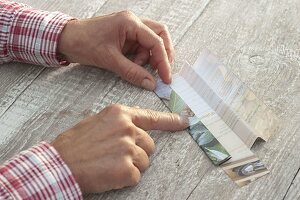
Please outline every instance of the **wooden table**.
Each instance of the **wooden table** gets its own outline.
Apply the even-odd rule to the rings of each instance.
[[[86,199],[258,199],[300,199],[300,193],[300,75],[300,0],[259,0],[255,1],[241,0],[185,0],[128,0],[124,1],[110,0],[17,0],[39,8],[52,11],[58,10],[79,18],[83,18],[106,14],[123,9],[130,9],[138,15],[152,18],[168,25],[176,50],[176,64],[177,68],[186,60],[193,63],[204,47],[211,50],[273,110],[282,118],[284,125],[281,131],[272,137],[268,142],[255,145],[253,150],[270,169],[272,173],[242,188],[237,187],[220,168],[214,167],[197,145],[186,132],[170,133],[155,131],[150,133],[156,143],[156,152],[151,158],[151,166],[144,174],[139,186],[95,195],[87,195]],[[152,93],[137,88],[121,80],[111,73],[95,68],[77,65],[55,69],[16,63],[11,63],[0,66],[0,131],[0,141],[1,163],[8,158],[42,140],[52,140],[61,132],[89,115],[99,111],[111,103],[118,103],[149,108],[161,111],[168,111],[162,102]]]

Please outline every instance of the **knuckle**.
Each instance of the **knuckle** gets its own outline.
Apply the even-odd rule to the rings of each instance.
[[[127,155],[132,156],[136,155],[136,148],[135,144],[132,143],[128,141],[126,142],[125,143],[125,148],[124,153]]]
[[[125,140],[130,138],[132,138],[130,139],[135,138],[136,134],[136,127],[132,123],[122,119],[118,124],[119,127],[118,128],[120,137],[124,137],[125,139]],[[125,144],[127,144],[126,141]]]
[[[165,48],[167,53],[169,54],[173,52],[175,50],[173,48],[167,47]]]
[[[159,46],[164,46],[164,43],[162,38],[158,36],[157,35],[157,39],[156,39]]]
[[[131,19],[135,17],[134,13],[128,10],[125,10],[121,11],[117,14],[123,18],[130,19]]]
[[[157,113],[150,110],[145,110],[146,113],[149,118],[150,123],[153,124],[157,123],[159,119],[159,115]]]
[[[122,105],[118,104],[112,104],[108,106],[104,109],[106,113],[118,115],[122,114],[124,111],[124,107]]]
[[[125,10],[118,13],[117,14],[118,18],[119,16],[119,22],[121,23],[121,27],[120,31],[121,35],[127,34],[127,32],[132,33],[136,33],[138,28],[140,27],[141,21],[134,13],[128,10]]]
[[[118,176],[120,176],[120,178],[125,180],[128,176],[129,173],[128,172],[131,167],[133,164],[131,160],[131,159],[126,156],[122,156],[119,161],[121,161],[118,163],[120,164],[118,169],[117,167],[118,172],[119,172]]]
[[[131,137],[134,137],[136,132],[136,127],[132,124],[126,123],[125,127],[125,131],[123,132],[127,133],[125,134]]]
[[[149,169],[150,163],[150,161],[148,156],[145,156],[144,161],[143,165],[144,164],[142,171],[145,171],[148,167]]]
[[[156,36],[155,39],[154,38],[156,48],[165,49],[164,47],[164,43],[162,38],[160,36]]]
[[[170,123],[173,123],[171,124],[175,123],[179,121],[179,117],[176,115],[169,113],[168,112]]]
[[[168,32],[168,28],[169,29],[167,25],[163,24],[160,26],[162,26],[162,30],[165,32]]]
[[[128,180],[129,178],[129,184],[132,186],[134,186],[138,184],[140,180],[141,176],[139,172],[132,167],[129,169]]]

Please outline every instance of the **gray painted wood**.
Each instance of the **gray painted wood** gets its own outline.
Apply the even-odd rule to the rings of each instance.
[[[287,193],[286,194],[285,198],[291,200],[295,199],[299,199],[300,187],[300,179],[299,168],[298,170],[295,174],[295,178],[290,186],[290,187]]]
[[[36,66],[28,64],[10,63],[1,66],[0,71],[0,83],[1,87],[0,94],[0,116],[2,116],[10,107],[23,92],[39,75],[45,68],[40,66]],[[56,0],[48,1],[38,1],[22,0],[24,1],[17,1],[21,3],[26,3],[40,9],[56,11],[60,11],[71,15],[75,17],[91,17],[105,2],[105,0],[101,0],[89,1],[89,4],[81,1],[67,1],[63,4]],[[6,137],[3,132],[1,135],[2,141],[6,141]],[[100,5],[96,6],[93,5]]]
[[[177,54],[174,71],[178,70],[181,64],[186,60],[192,63],[203,49],[207,48],[218,55],[226,65],[232,69],[254,92],[282,118],[283,124],[282,129],[267,142],[256,145],[253,150],[271,170],[271,174],[243,188],[238,188],[225,174],[220,168],[214,167],[186,132],[166,133],[155,131],[150,133],[156,143],[156,152],[151,158],[151,167],[145,172],[139,185],[135,187],[93,195],[87,195],[86,199],[285,199],[295,199],[299,198],[300,136],[300,101],[299,32],[300,4],[295,0],[258,1],[254,2],[234,0],[230,1],[215,0],[210,2],[206,0],[198,1],[173,1],[169,0],[119,1],[114,0],[100,1],[62,1],[21,0],[38,8],[50,10],[59,10],[77,17],[86,17],[105,14],[119,10],[130,9],[138,15],[153,18],[168,25],[175,45]],[[0,161],[2,162],[16,153],[33,145],[42,140],[51,140],[61,132],[87,116],[99,111],[109,104],[118,103],[134,106],[136,105],[162,111],[168,110],[154,94],[132,86],[110,73],[96,68],[76,65],[54,69],[22,64],[6,64],[0,67],[0,130]]]
[[[239,1],[212,1],[204,13],[188,32],[177,47],[179,61],[186,59],[194,61],[198,53],[205,47],[216,53],[252,90],[282,118],[284,124],[282,130],[271,138],[268,142],[255,146],[253,150],[271,170],[271,174],[262,178],[254,183],[242,188],[237,187],[221,172],[213,170],[206,174],[197,187],[190,195],[190,199],[227,199],[283,199],[300,165],[299,148],[299,130],[300,90],[299,45],[299,27],[295,20],[299,18],[299,3],[291,1],[287,2],[274,1],[270,2],[266,1],[253,2]],[[187,46],[190,47],[190,52],[186,53]],[[299,191],[295,196],[299,197]]]
[[[0,83],[1,87],[0,94],[0,118],[5,116],[5,114],[29,86],[45,69],[45,67],[30,65],[31,64],[12,63],[1,65],[0,72]],[[91,4],[87,4],[81,1],[77,1],[75,7],[74,1],[67,1],[63,4],[56,0],[48,1],[36,1],[22,0],[24,1],[17,1],[21,3],[26,3],[32,6],[40,9],[56,11],[60,11],[71,15],[75,17],[90,17],[107,1],[101,0],[89,1]],[[9,118],[7,122],[5,120],[1,121],[1,125],[3,129],[0,134],[1,139],[0,144],[0,149],[4,154],[4,149],[6,145],[10,143],[13,136],[15,132],[15,127],[21,125],[16,123]],[[21,114],[19,113],[15,116],[11,116],[13,120]],[[1,161],[6,158],[1,156]],[[7,148],[5,152],[9,152]],[[98,6],[91,6],[93,5],[100,5]]]
[[[16,2],[24,3],[36,8],[49,11],[59,11],[77,18],[87,18],[93,16],[97,10],[107,2],[107,0],[91,0],[87,1],[77,0],[64,0],[63,2],[59,0],[49,0],[45,1],[37,0],[38,1],[32,0],[16,0]]]

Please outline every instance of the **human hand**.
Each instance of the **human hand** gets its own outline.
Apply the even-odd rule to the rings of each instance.
[[[109,15],[80,20],[72,20],[67,23],[61,35],[58,47],[58,51],[65,56],[69,62],[75,62],[88,65],[92,65],[112,71],[119,75],[124,79],[136,85],[149,90],[154,90],[156,84],[154,78],[146,69],[140,66],[150,63],[154,69],[157,69],[159,75],[163,81],[167,84],[171,83],[171,69],[170,64],[174,59],[174,51],[169,32],[165,26],[153,20],[147,19],[142,20],[129,11],[123,11]],[[132,61],[124,56],[129,54],[134,56]]]
[[[118,105],[112,105],[107,107],[98,114],[85,119],[70,129],[60,135],[51,143],[71,170],[83,193],[88,193],[101,192],[135,185],[139,182],[141,174],[149,165],[149,160],[148,156],[153,153],[155,146],[153,140],[144,130],[168,130],[172,131],[185,129],[188,125],[188,121],[176,114],[168,113],[164,113],[148,110]]]

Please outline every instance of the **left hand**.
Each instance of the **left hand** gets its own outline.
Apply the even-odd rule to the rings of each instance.
[[[124,79],[136,85],[149,90],[154,90],[156,82],[151,74],[141,66],[147,63],[151,64],[153,68],[158,70],[159,77],[167,84],[171,83],[171,69],[170,64],[174,59],[174,50],[169,33],[166,26],[152,20],[146,19],[142,20],[129,11],[123,11],[109,15],[87,19],[79,20],[72,20],[67,23],[61,35],[58,47],[59,52],[63,54],[69,62],[77,62],[83,64],[97,66],[114,72],[119,75]],[[125,56],[129,54],[134,56],[132,61]]]
[[[136,185],[139,181],[141,177],[141,173],[149,167],[149,156],[153,153],[155,146],[153,139],[147,134],[146,130],[169,130],[173,131],[186,129],[189,121],[185,118],[173,113],[164,113],[155,111],[129,107],[120,105],[110,105],[96,115],[86,118],[70,129],[61,134],[51,143],[68,166],[79,185],[83,193],[90,193],[101,192]]]

